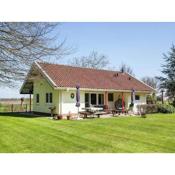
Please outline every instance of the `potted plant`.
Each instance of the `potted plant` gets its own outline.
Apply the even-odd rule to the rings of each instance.
[[[57,115],[57,119],[60,120],[64,119],[63,118],[63,116],[61,115]]]
[[[72,115],[70,111],[69,114],[67,116],[67,120],[70,120],[72,117]]]

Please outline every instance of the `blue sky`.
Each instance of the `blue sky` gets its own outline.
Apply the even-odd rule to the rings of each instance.
[[[144,76],[156,76],[160,75],[161,65],[163,63],[162,54],[168,52],[172,44],[175,43],[175,23],[61,23],[58,29],[60,34],[58,36],[62,39],[66,38],[66,45],[72,47],[76,48],[76,52],[73,54],[59,60],[58,63],[65,64],[73,57],[87,55],[93,50],[97,51],[104,54],[108,56],[110,62],[112,67],[118,68],[121,63],[125,63],[131,67],[135,73],[136,77],[140,78]],[[19,97],[19,87],[14,88],[10,88],[0,87],[0,98],[7,97]]]

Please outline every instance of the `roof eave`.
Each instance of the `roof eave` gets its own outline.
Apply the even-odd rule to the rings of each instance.
[[[156,92],[157,90],[147,84],[135,77],[129,73],[126,72],[126,74],[127,74],[138,81],[146,86],[151,89],[150,92]]]
[[[32,65],[23,83],[20,89],[20,94],[26,94],[22,92],[25,85],[28,81],[29,77],[29,76],[31,73],[33,69],[33,68],[37,68],[37,69],[43,76],[53,88],[57,87],[57,85],[55,83],[49,76],[46,72],[47,71],[44,71],[40,65],[35,61]]]
[[[101,91],[116,92],[126,92],[130,93],[131,91],[132,90],[128,90],[114,89],[102,89],[98,88],[100,89],[94,88],[81,88],[80,86],[80,90],[87,91]],[[56,87],[53,89],[58,90],[67,90],[65,91],[72,90],[76,90],[76,88],[72,87]],[[152,93],[152,91],[142,90],[137,90],[134,92],[141,93],[148,93],[148,94]]]

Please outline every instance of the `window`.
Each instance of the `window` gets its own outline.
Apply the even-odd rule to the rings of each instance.
[[[39,103],[39,94],[36,94],[36,103]]]
[[[90,93],[85,93],[85,107],[89,107],[91,105],[98,105],[96,104],[100,105],[104,105],[104,94],[100,94]]]
[[[89,101],[89,93],[85,93],[85,107],[89,107],[90,106]]]
[[[113,102],[113,93],[108,93],[108,101]]]
[[[52,93],[50,93],[50,97],[49,100],[50,98],[50,103],[52,103]]]
[[[52,93],[46,93],[46,103],[52,103]]]
[[[135,100],[140,100],[140,96],[139,95],[135,95]]]
[[[104,94],[98,94],[98,103],[99,105],[103,105],[104,103]]]
[[[49,101],[48,97],[49,95],[50,94],[46,93],[46,103],[50,102]]]
[[[96,98],[97,100],[96,95],[97,94],[91,94],[91,103],[92,105],[96,105],[96,100],[97,102]]]

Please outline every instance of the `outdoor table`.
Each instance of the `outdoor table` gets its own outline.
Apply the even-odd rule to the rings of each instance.
[[[88,115],[97,115],[99,118],[103,111],[103,108],[95,107],[88,107],[84,108],[81,108],[86,111],[80,112],[80,114],[84,115],[84,118],[87,118]]]

